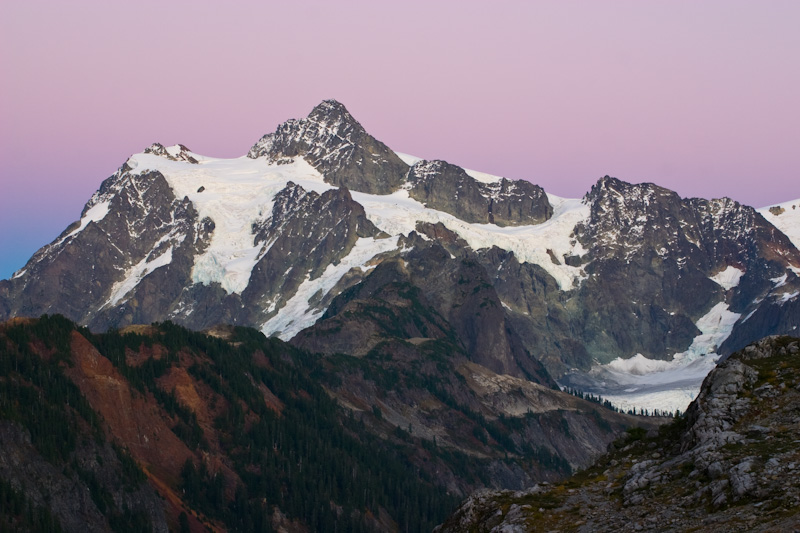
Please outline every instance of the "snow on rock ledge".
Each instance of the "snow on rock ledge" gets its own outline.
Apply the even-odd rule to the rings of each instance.
[[[727,291],[738,286],[741,278],[744,273],[742,270],[732,266],[728,266],[723,270],[709,278],[714,281]]]

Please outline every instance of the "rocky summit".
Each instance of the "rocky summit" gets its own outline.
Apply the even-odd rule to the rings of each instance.
[[[796,337],[770,337],[751,345],[731,356],[710,373],[685,416],[655,431],[631,430],[591,467],[564,482],[553,485],[542,483],[522,491],[483,491],[472,496],[436,532],[446,532],[621,531],[797,531],[800,524],[800,341]]]
[[[387,194],[396,190],[401,186],[408,167],[398,156],[385,145],[367,133],[340,102],[328,100],[315,107],[306,119],[290,120],[279,126],[274,133],[265,135],[248,151],[248,157],[255,159],[265,157],[272,161],[287,162],[295,157],[301,157],[322,174],[327,183],[368,193]]]

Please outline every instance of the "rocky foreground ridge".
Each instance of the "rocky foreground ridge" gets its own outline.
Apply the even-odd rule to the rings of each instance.
[[[794,531],[800,528],[800,338],[770,337],[748,346],[721,363],[704,381],[700,394],[683,417],[657,431],[631,430],[590,468],[560,484],[540,484],[523,491],[486,491],[473,495],[436,532],[445,532],[618,531]]]

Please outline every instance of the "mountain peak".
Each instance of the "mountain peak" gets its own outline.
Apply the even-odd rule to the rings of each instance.
[[[322,174],[326,182],[336,186],[343,186],[356,191],[377,194],[388,194],[398,189],[403,183],[408,167],[392,150],[369,134],[341,103],[335,100],[325,100],[316,106],[305,119],[291,119],[278,126],[275,132],[264,136],[249,150],[248,157],[255,159],[265,156],[272,162],[282,158],[301,157]]]
[[[323,101],[312,109],[308,116],[308,120],[319,122],[325,122],[330,121],[331,118],[340,119],[349,122],[357,122],[343,104],[333,99],[328,99]]]
[[[304,121],[308,125],[310,124],[323,126],[328,132],[348,140],[352,140],[368,134],[363,127],[352,115],[343,104],[335,100],[323,100],[319,105],[315,106]]]

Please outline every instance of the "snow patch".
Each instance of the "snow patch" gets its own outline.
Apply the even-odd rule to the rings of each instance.
[[[668,370],[674,365],[672,361],[668,361],[649,359],[637,352],[633,357],[626,359],[618,358],[604,366],[608,369],[624,374],[628,374],[636,376],[640,376]],[[629,390],[639,390],[635,388]]]
[[[778,303],[782,304],[787,302],[795,298],[799,295],[800,295],[800,291],[794,291],[796,292],[788,293],[783,293],[778,301]]]
[[[709,278],[714,281],[726,290],[729,290],[738,286],[741,278],[744,273],[742,270],[732,266],[728,266],[723,270]]]
[[[786,283],[788,276],[787,274],[783,274],[782,276],[774,278],[771,278],[770,281],[774,284],[774,288],[778,288],[784,286]]]
[[[86,211],[80,220],[80,226],[71,232],[54,245],[56,246],[61,243],[84,230],[90,222],[97,222],[103,219],[108,214],[110,205],[110,200],[109,200],[96,204]]]
[[[169,156],[176,158],[180,155],[181,151],[181,146],[179,145],[174,145],[172,146],[166,147],[165,150]]]
[[[327,294],[346,273],[355,267],[359,267],[364,271],[370,270],[376,266],[366,264],[377,255],[397,248],[399,238],[376,239],[372,238],[360,238],[351,251],[338,265],[330,264],[319,278],[312,280],[307,278],[300,286],[295,294],[276,315],[262,325],[261,330],[267,336],[277,336],[283,340],[289,340],[302,330],[314,324],[324,314],[324,309],[313,308],[308,301],[320,290],[322,295]]]
[[[602,397],[621,409],[628,410],[633,408],[666,411],[684,410],[697,394],[704,378],[716,365],[719,356],[716,352],[719,346],[730,334],[740,315],[729,311],[728,303],[720,302],[696,322],[696,326],[701,332],[685,352],[676,353],[670,361],[648,359],[639,353],[628,359],[618,358],[608,364],[595,366],[586,376],[592,384],[583,390]]]
[[[665,390],[649,390],[638,394],[635,389],[629,394],[615,395],[611,394],[601,396],[623,412],[634,410],[640,414],[644,408],[652,413],[657,410],[666,413],[672,413],[678,410],[685,411],[687,407],[696,397],[699,391],[699,386],[692,385],[688,386],[678,386]],[[713,365],[706,373],[713,369]]]
[[[111,307],[116,305],[145,277],[156,269],[167,265],[172,262],[172,246],[171,246],[156,258],[152,258],[148,255],[137,264],[127,270],[122,281],[116,282],[111,289],[111,294],[109,298],[101,308]]]
[[[403,162],[409,166],[412,166],[418,162],[424,159],[411,155],[399,152],[394,152]]]
[[[464,169],[465,173],[474,179],[480,182],[485,183],[496,183],[504,179],[501,177],[485,173],[469,169]]]
[[[498,176],[465,168],[462,167],[466,174],[478,181],[484,183],[495,183],[500,181],[504,178]],[[405,163],[410,166],[411,166],[425,159],[399,152],[394,153]]]

